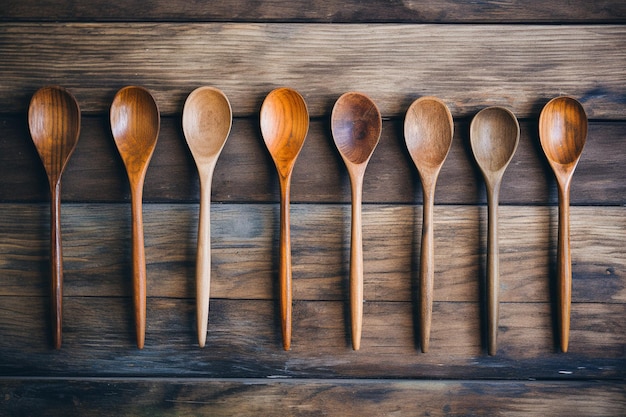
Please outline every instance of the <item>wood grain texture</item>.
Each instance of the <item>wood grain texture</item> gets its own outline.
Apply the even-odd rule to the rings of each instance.
[[[178,3],[166,0],[126,1],[111,7],[110,3],[103,0],[76,3],[68,0],[6,0],[0,6],[0,20],[75,21],[95,20],[102,21],[229,21],[282,22],[288,21],[361,23],[366,22],[429,22],[452,23],[517,22],[596,22],[601,23],[626,21],[626,8],[622,1],[616,0],[590,2],[583,0],[570,1],[556,0],[538,7],[534,0],[516,0],[504,2],[492,1],[469,2],[458,0],[435,1],[429,0],[394,0],[381,2],[372,0],[364,1],[314,0],[285,2],[278,0],[228,0],[212,3],[208,6],[202,3],[186,3],[182,8]]]
[[[272,161],[260,136],[258,119],[234,119],[230,137],[223,150],[214,172],[212,190],[212,202],[279,202],[279,188]],[[125,179],[124,168],[115,148],[107,119],[98,117],[84,117],[80,141],[64,176],[63,201],[112,202],[129,201],[129,189]],[[590,122],[589,138],[577,169],[571,197],[572,205],[626,205],[626,171],[621,168],[625,155],[623,151],[626,134],[626,122]],[[311,121],[308,137],[294,168],[291,193],[293,202],[349,203],[350,199],[350,184],[340,157],[332,141],[328,118]],[[364,203],[421,203],[423,199],[419,184],[419,177],[404,143],[402,120],[383,121],[382,137],[364,179]],[[143,200],[155,202],[198,202],[200,191],[194,163],[183,136],[179,117],[163,117],[160,138],[147,173]],[[45,175],[28,135],[25,117],[0,115],[0,201],[45,202],[49,198]],[[521,122],[521,139],[514,158],[507,170],[500,196],[501,204],[557,204],[557,191],[555,181],[540,147],[537,131],[537,120]],[[466,119],[456,120],[451,150],[439,176],[435,204],[485,204],[486,198],[481,177],[469,150],[469,124]]]
[[[275,276],[278,266],[279,209],[277,205],[218,204],[213,206],[212,227],[213,267],[212,295],[219,298],[268,300],[275,298]],[[66,204],[64,208],[65,292],[66,296],[130,296],[129,206],[105,204]],[[292,208],[293,291],[295,300],[347,300],[350,227],[350,209],[348,205],[295,204]],[[363,209],[364,297],[366,301],[412,301],[418,273],[421,206],[366,205]],[[503,206],[500,210],[500,298],[502,302],[548,302],[555,265],[557,207]],[[622,248],[626,239],[626,209],[622,207],[572,207],[571,219],[573,272],[573,300],[577,302],[626,303],[626,256]],[[487,211],[485,207],[463,206],[434,206],[435,246],[435,301],[478,301],[484,273]],[[198,205],[150,204],[144,206],[148,295],[154,297],[195,298],[194,280]],[[47,296],[47,206],[2,204],[0,208],[0,265],[3,279],[0,294],[15,296]]]
[[[617,416],[626,408],[626,253],[626,172],[623,168],[626,131],[626,4],[622,1],[557,0],[539,5],[531,0],[491,1],[432,0],[222,1],[131,0],[117,4],[60,0],[0,1],[0,366],[0,415],[326,415],[502,415]],[[64,176],[65,321],[63,350],[54,350],[48,323],[48,195],[45,173],[29,138],[26,115],[29,99],[38,88],[53,83],[69,88],[83,110],[81,139]],[[132,298],[130,192],[110,131],[107,112],[116,91],[127,84],[150,88],[165,116],[145,185],[145,224],[147,275],[146,349],[136,349]],[[192,157],[182,136],[181,114],[186,96],[200,85],[222,89],[231,102],[235,118],[229,140],[215,168],[212,195],[213,279],[206,349],[197,344],[194,277],[200,189]],[[565,94],[580,100],[590,119],[589,134],[572,189],[571,227],[573,286],[569,353],[560,353],[556,317],[557,186],[537,138],[539,112],[551,98]],[[362,350],[354,352],[351,345],[348,274],[350,221],[350,182],[329,131],[332,104],[347,90],[369,95],[383,112],[383,134],[364,179],[363,211],[364,287]],[[424,194],[404,141],[402,121],[411,102],[427,95],[438,96],[452,110],[455,132],[452,148],[439,176],[434,213],[435,276],[430,352],[420,353],[417,289]],[[292,186],[293,338],[291,351],[282,351],[278,281],[279,189],[274,167],[260,135],[259,112],[264,97],[274,88],[286,86],[301,91],[312,115],[307,141],[294,168]],[[485,300],[486,193],[469,146],[469,120],[487,105],[510,108],[521,121],[520,145],[506,173],[500,200],[500,314],[497,356],[488,357]]]
[[[193,415],[198,416],[273,415],[279,409],[281,415],[292,416],[356,416],[369,415],[373,408],[378,415],[445,416],[458,415],[556,416],[584,417],[592,415],[612,417],[620,414],[626,405],[624,386],[618,382],[484,381],[411,381],[343,380],[334,382],[302,379],[272,381],[264,379],[225,380],[221,379],[179,379],[169,382],[156,379],[112,379],[91,380],[75,379],[37,379],[24,382],[4,379],[0,381],[1,404],[8,413],[14,415],[36,414],[42,417],[79,414],[86,417],[108,416],[112,413],[118,416],[134,416],[158,410],[158,415],[165,416]],[[510,397],[515,397],[518,401],[510,402]]]
[[[572,310],[571,344],[568,354],[558,353],[549,303],[503,303],[501,309],[499,351],[495,357],[488,356],[481,338],[480,308],[477,303],[434,302],[429,353],[419,353],[413,305],[407,302],[365,302],[361,350],[356,352],[352,350],[348,329],[350,325],[349,314],[344,303],[335,301],[319,302],[297,300],[294,305],[292,346],[289,352],[283,352],[278,301],[213,299],[211,306],[212,325],[208,332],[206,348],[200,349],[197,343],[194,299],[148,298],[146,341],[143,351],[136,348],[131,298],[65,297],[64,345],[61,351],[53,351],[46,328],[47,299],[42,297],[3,297],[0,310],[0,362],[4,376],[99,377],[139,377],[148,375],[163,377],[274,378],[354,378],[549,379],[553,380],[592,379],[621,379],[625,378],[626,360],[623,349],[626,332],[623,316],[626,312],[626,304],[577,303]]]
[[[275,87],[288,86],[297,90],[304,96],[312,117],[328,114],[334,100],[347,90],[366,93],[379,107],[384,117],[403,115],[409,103],[419,95],[433,95],[444,99],[456,117],[471,115],[483,107],[497,105],[508,107],[520,118],[536,116],[542,105],[555,96],[568,94],[582,102],[591,119],[624,119],[626,49],[622,48],[626,27],[619,25],[550,26],[546,25],[418,25],[238,24],[234,23],[178,24],[119,23],[99,24],[6,23],[0,26],[0,78],[5,81],[0,87],[0,112],[19,112],[38,85],[32,80],[44,80],[64,86],[75,94],[84,112],[105,113],[115,91],[124,85],[141,85],[153,92],[163,114],[179,114],[185,97],[196,87],[207,84],[222,89],[229,98],[235,116],[257,114],[263,97]]]

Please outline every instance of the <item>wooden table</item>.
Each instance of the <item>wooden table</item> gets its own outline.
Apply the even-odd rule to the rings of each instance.
[[[225,1],[208,3],[167,0],[108,2],[8,0],[0,6],[0,415],[478,415],[621,415],[626,409],[626,171],[620,165],[626,163],[626,5],[621,1],[554,1],[541,5],[529,0],[504,2],[420,1]],[[148,279],[146,348],[135,348],[130,275],[130,208],[128,183],[108,127],[108,109],[116,91],[126,85],[142,85],[154,93],[162,114],[160,138],[146,178],[144,214]],[[29,99],[39,87],[60,84],[75,94],[83,112],[81,138],[63,178],[62,218],[65,272],[63,346],[58,352],[52,348],[49,314],[49,200],[45,174],[29,136],[25,117]],[[563,93],[580,99],[590,119],[588,140],[572,186],[573,301],[570,352],[559,354],[554,319],[554,287],[557,215],[555,182],[540,148],[537,132],[539,111],[548,100]],[[181,110],[186,96],[201,84],[220,88],[230,97],[235,117],[231,134],[217,165],[213,183],[212,229],[213,269],[207,348],[199,349],[195,332],[195,255],[199,193],[197,173],[181,132]],[[419,352],[416,295],[423,195],[402,135],[403,117],[412,100],[427,94],[443,98],[456,120],[453,147],[440,175],[435,202],[435,294],[430,352]],[[384,118],[382,138],[365,175],[363,217],[365,286],[364,323],[361,351],[352,351],[349,332],[348,275],[350,220],[349,179],[329,133],[329,115],[335,100],[346,91],[362,91],[377,103]],[[264,95],[279,85],[293,87],[303,94],[312,116],[309,134],[294,172],[292,188],[293,336],[291,352],[282,351],[277,294],[278,240],[278,180],[259,131],[258,114]],[[486,237],[486,203],[484,185],[469,150],[468,123],[479,109],[493,105],[509,107],[520,120],[522,139],[502,185],[500,216],[500,324],[497,356],[486,354],[483,303]]]

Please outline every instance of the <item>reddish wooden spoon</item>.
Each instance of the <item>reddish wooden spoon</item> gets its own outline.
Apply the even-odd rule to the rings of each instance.
[[[569,338],[572,277],[571,262],[569,224],[570,189],[571,180],[586,141],[588,122],[585,112],[581,104],[573,98],[567,97],[557,97],[548,102],[541,112],[539,120],[539,132],[541,145],[557,180],[559,200],[559,218],[557,260],[557,311],[561,350],[567,353]]]
[[[354,350],[359,350],[362,330],[363,300],[363,260],[361,214],[363,181],[366,167],[379,141],[382,129],[382,121],[380,112],[374,102],[365,95],[354,92],[349,92],[342,95],[335,103],[331,117],[331,128],[334,141],[345,164],[350,178],[352,194],[352,213],[350,271],[350,294],[352,342]]]
[[[292,314],[292,285],[289,205],[291,178],[294,165],[304,143],[309,128],[309,116],[306,104],[301,95],[293,89],[285,88],[279,88],[270,92],[263,102],[260,113],[260,127],[266,145],[273,159],[278,173],[281,193],[280,220],[280,266],[279,273],[281,314],[283,341],[284,350],[289,350],[291,342]]]
[[[44,87],[36,92],[31,99],[28,115],[29,128],[32,139],[42,161],[48,177],[51,196],[51,271],[52,278],[51,299],[54,347],[60,349],[62,341],[62,303],[63,265],[61,235],[61,219],[60,215],[61,205],[61,177],[69,159],[75,148],[79,137],[80,125],[80,109],[74,97],[66,90],[60,87]]]
[[[160,119],[158,107],[152,96],[145,88],[130,86],[121,89],[116,95],[110,109],[110,122],[114,140],[127,171],[131,193],[132,227],[132,246],[134,301],[137,345],[141,350],[144,346],[146,321],[146,268],[143,226],[142,205],[143,185],[148,166],[156,145],[160,126]]]

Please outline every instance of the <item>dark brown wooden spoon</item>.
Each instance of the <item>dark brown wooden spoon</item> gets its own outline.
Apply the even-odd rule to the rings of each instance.
[[[423,218],[420,263],[420,292],[419,296],[420,304],[419,308],[420,316],[420,343],[422,352],[427,352],[429,348],[429,338],[431,326],[434,279],[434,256],[433,217],[435,188],[438,176],[451,147],[454,129],[453,117],[444,102],[434,97],[422,97],[413,102],[409,108],[405,117],[404,130],[406,145],[419,173],[423,191]]]
[[[76,146],[79,137],[81,113],[76,100],[68,91],[60,87],[53,86],[42,88],[35,93],[31,100],[28,113],[28,120],[31,137],[43,164],[49,180],[51,199],[51,298],[53,333],[54,348],[59,349],[62,343],[62,300],[63,278],[63,264],[61,234],[61,176]]]
[[[221,90],[210,87],[199,87],[188,96],[183,109],[182,124],[185,137],[197,166],[200,183],[200,210],[198,232],[196,279],[197,326],[198,339],[200,347],[204,347],[206,342],[209,308],[211,267],[210,219],[211,185],[213,174],[217,161],[229,135],[232,123],[232,112],[229,100]]]
[[[497,226],[499,195],[503,175],[515,152],[519,141],[520,131],[518,120],[512,112],[502,107],[489,107],[480,111],[473,119],[470,126],[470,139],[472,151],[484,178],[487,190],[488,204],[487,281],[487,321],[488,349],[489,355],[495,355],[497,350],[498,312],[499,308],[498,296],[499,288],[499,254]]]
[[[292,285],[289,202],[292,171],[296,160],[302,148],[308,132],[309,122],[309,114],[305,101],[297,91],[289,88],[278,88],[269,93],[263,102],[260,113],[260,127],[264,141],[272,157],[278,173],[281,193],[280,214],[280,235],[279,278],[281,318],[284,350],[290,350],[292,327]]]
[[[361,214],[363,180],[366,167],[379,141],[382,130],[382,120],[380,112],[375,104],[369,97],[357,92],[348,92],[339,97],[333,108],[331,118],[331,128],[334,141],[345,164],[350,178],[352,194],[352,207],[350,273],[350,300],[352,343],[354,350],[359,350],[362,330],[363,300],[363,260]]]
[[[588,120],[582,105],[575,99],[563,96],[555,98],[548,102],[541,112],[539,120],[539,135],[542,148],[555,175],[558,185],[559,207],[557,259],[557,311],[561,351],[567,352],[569,340],[572,279],[569,224],[570,188],[572,176],[579,161],[587,136]]]
[[[141,350],[144,346],[146,321],[146,265],[143,226],[142,205],[143,185],[148,166],[156,145],[160,126],[160,117],[157,105],[151,94],[143,87],[129,86],[119,90],[114,99],[110,111],[110,121],[113,137],[126,169],[130,185],[132,218],[132,245],[134,302],[137,345]]]

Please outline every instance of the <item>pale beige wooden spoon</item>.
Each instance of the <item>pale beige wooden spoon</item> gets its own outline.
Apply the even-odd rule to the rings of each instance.
[[[188,97],[183,108],[182,125],[186,140],[197,166],[200,184],[200,209],[198,233],[196,275],[197,332],[200,347],[204,347],[206,342],[209,308],[211,267],[210,218],[211,186],[213,173],[219,156],[225,144],[230,132],[232,124],[232,111],[228,98],[220,90],[210,87],[200,87],[193,91]]]
[[[500,187],[505,170],[509,164],[516,150],[519,141],[520,131],[519,124],[514,114],[505,108],[497,107],[488,107],[476,114],[471,123],[470,130],[470,139],[472,151],[485,180],[488,199],[488,230],[487,273],[486,287],[487,291],[487,327],[488,351],[489,355],[495,355],[497,350],[499,273],[499,256],[497,222]]]
[[[350,267],[350,300],[352,344],[354,350],[359,350],[362,330],[363,302],[363,257],[361,216],[362,194],[364,174],[368,163],[379,141],[382,129],[382,120],[380,112],[375,104],[369,97],[357,92],[348,92],[339,97],[333,108],[331,118],[331,128],[334,141],[345,164],[349,175],[352,193],[352,209]]]
[[[110,109],[110,122],[113,137],[126,169],[130,185],[131,197],[132,225],[132,255],[135,320],[137,343],[138,348],[142,349],[145,341],[146,313],[146,266],[144,240],[142,208],[143,185],[148,166],[155,148],[160,128],[160,117],[157,105],[151,94],[143,87],[129,86],[123,88],[117,92]]]
[[[579,160],[586,141],[588,124],[587,116],[581,104],[573,98],[563,96],[555,98],[548,102],[541,112],[539,120],[539,131],[541,146],[554,173],[558,184],[559,207],[557,259],[557,311],[561,351],[567,352],[569,340],[571,295],[572,279],[569,224],[570,186],[572,177]]]
[[[279,88],[270,92],[263,102],[260,113],[260,126],[264,141],[272,157],[278,173],[281,194],[280,213],[280,236],[279,277],[281,318],[284,350],[290,350],[292,327],[292,277],[290,231],[290,214],[289,209],[291,178],[295,162],[303,146],[309,128],[309,116],[306,104],[302,96],[295,90],[288,88]]]
[[[427,352],[429,348],[429,337],[431,328],[434,278],[434,249],[433,226],[434,197],[437,178],[451,147],[454,129],[453,117],[445,103],[436,97],[423,97],[414,101],[406,113],[404,127],[404,135],[408,150],[419,173],[423,191],[423,217],[421,247],[420,264],[419,306],[420,342],[422,352]]]
[[[78,141],[80,128],[80,110],[75,98],[64,88],[54,86],[39,89],[33,96],[29,105],[28,118],[29,128],[32,139],[41,159],[48,177],[51,196],[51,304],[53,332],[53,342],[56,349],[60,349],[62,342],[62,301],[63,279],[63,263],[61,233],[61,176]]]

